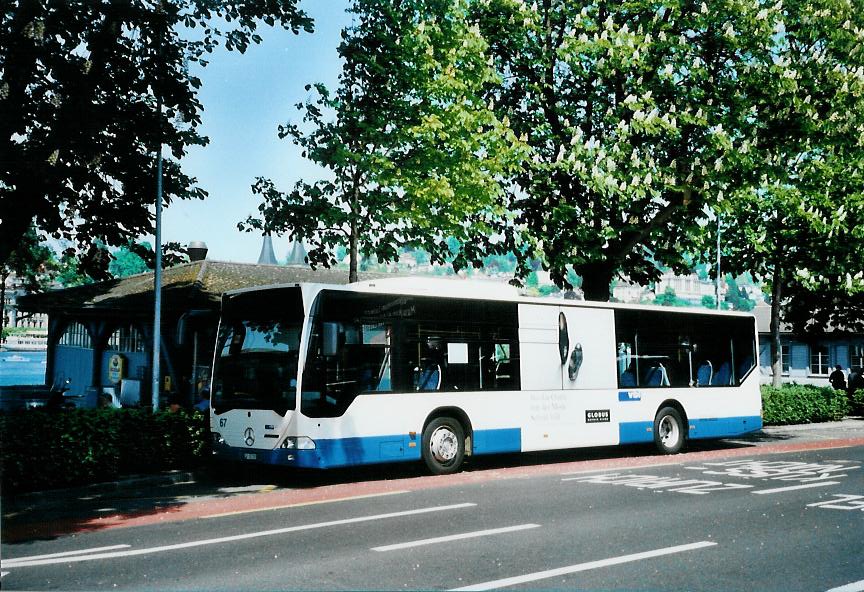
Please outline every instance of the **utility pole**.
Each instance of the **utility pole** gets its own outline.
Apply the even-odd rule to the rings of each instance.
[[[152,408],[155,413],[159,408],[159,402],[161,375],[160,363],[161,353],[161,307],[162,263],[161,223],[163,183],[162,128],[162,108],[161,89],[157,86],[153,88],[157,96],[157,130],[158,142],[157,155],[155,221],[155,262],[154,285],[154,302],[152,380]],[[158,54],[161,58],[162,52],[161,39],[159,40]],[[161,2],[158,10],[162,11]]]
[[[160,139],[157,157],[156,213],[155,228],[155,258],[154,291],[155,298],[153,332],[152,393],[152,407],[154,412],[159,410],[160,375],[161,324],[162,251],[161,236],[162,186],[162,145],[160,132]],[[161,124],[161,100],[160,102],[160,126]]]
[[[720,311],[720,292],[721,270],[721,218],[719,212],[717,214],[717,239],[716,262],[715,296],[716,302],[716,309]]]

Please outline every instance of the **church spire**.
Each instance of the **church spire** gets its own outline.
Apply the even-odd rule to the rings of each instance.
[[[308,263],[306,261],[307,253],[301,242],[293,240],[291,240],[289,244],[286,265],[291,266],[304,267],[308,267]]]
[[[277,265],[278,263],[276,259],[270,234],[268,233],[263,236],[263,242],[260,254],[258,260],[257,264],[273,265]]]

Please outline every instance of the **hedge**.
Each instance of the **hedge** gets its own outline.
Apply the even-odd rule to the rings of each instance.
[[[850,404],[846,393],[829,387],[820,387],[809,385],[788,384],[778,388],[762,385],[763,421],[765,425],[780,425],[813,423],[840,420],[850,413]]]
[[[207,417],[201,414],[157,412],[147,409],[94,409],[59,411],[31,410],[0,415],[0,445],[2,449],[2,483],[4,493],[57,488],[116,479],[120,476],[199,466],[209,457],[209,429]]]
[[[852,393],[851,402],[852,409],[851,412],[858,415],[864,415],[864,389],[857,389]]]

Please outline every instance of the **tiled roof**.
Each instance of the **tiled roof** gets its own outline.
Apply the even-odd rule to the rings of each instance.
[[[218,308],[222,293],[230,290],[263,285],[305,282],[344,284],[349,280],[347,270],[317,269],[271,265],[248,264],[205,260],[182,264],[164,270],[162,277],[163,293],[163,308],[170,309]],[[50,312],[67,310],[114,310],[137,311],[152,310],[154,273],[150,272],[120,279],[110,280],[87,285],[25,296],[19,299],[19,309],[28,312]],[[367,279],[371,279],[372,275],[360,274]]]

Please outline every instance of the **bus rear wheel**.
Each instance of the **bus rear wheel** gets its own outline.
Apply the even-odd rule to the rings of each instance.
[[[422,440],[422,457],[430,472],[437,475],[456,473],[460,468],[464,459],[465,449],[465,441],[464,430],[460,422],[450,417],[439,417],[432,420],[424,430]]]
[[[679,412],[675,409],[671,407],[664,407],[657,414],[654,421],[654,442],[659,451],[664,454],[676,454],[681,450],[684,444],[685,436],[684,423]]]

